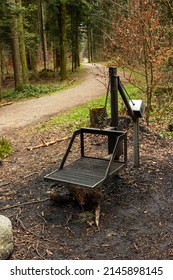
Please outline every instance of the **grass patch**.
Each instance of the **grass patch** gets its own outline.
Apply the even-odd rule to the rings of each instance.
[[[169,139],[173,138],[173,132],[171,131],[161,131],[159,134],[161,138],[171,138]]]
[[[41,132],[42,131],[51,129],[52,126],[55,126],[62,127],[62,129],[67,129],[70,133],[81,127],[86,127],[90,125],[89,110],[92,108],[97,108],[104,107],[105,103],[106,96],[105,95],[103,96],[85,103],[82,105],[75,107],[56,116],[51,118],[48,122],[44,123],[45,124],[40,127]],[[138,97],[139,99],[139,93],[137,96],[137,92],[135,88],[129,84],[126,88],[126,89],[131,97],[132,98]],[[111,116],[110,93],[108,99],[107,104],[107,108],[106,106],[107,112],[108,118]],[[124,105],[125,106],[120,96],[119,98],[119,110],[120,112]]]
[[[4,158],[8,156],[12,151],[12,147],[9,141],[4,137],[0,137],[0,158]]]
[[[89,109],[92,108],[104,107],[105,101],[105,96],[101,97],[85,103],[82,105],[75,107],[56,116],[52,118],[41,127],[41,130],[45,130],[49,129],[53,126],[58,126],[63,128],[64,129],[68,128],[69,132],[71,132],[81,127],[89,126],[90,121],[89,118]],[[107,109],[109,115],[110,113],[110,112],[109,108]],[[108,107],[109,107],[110,107],[109,105],[110,101],[108,101]]]
[[[136,87],[133,85],[129,84],[125,86],[125,88],[128,93],[130,97],[130,99],[142,99],[144,98],[143,93],[139,90],[140,89]]]

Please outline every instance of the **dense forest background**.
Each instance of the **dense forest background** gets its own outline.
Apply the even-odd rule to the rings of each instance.
[[[148,116],[152,108],[152,99],[158,87],[163,87],[167,89],[169,95],[169,89],[172,88],[173,78],[173,1],[171,0],[87,0],[6,0],[1,3],[0,10],[0,84],[1,88],[6,81],[13,76],[15,83],[15,89],[20,92],[25,85],[30,83],[30,81],[37,80],[40,74],[43,78],[49,75],[65,80],[68,75],[68,71],[75,71],[80,65],[81,61],[85,58],[90,62],[105,61],[129,70],[133,75],[129,74],[128,78],[131,83],[135,83],[141,91],[145,92],[147,99],[146,98]]]

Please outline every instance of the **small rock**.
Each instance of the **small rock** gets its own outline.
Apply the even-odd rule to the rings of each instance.
[[[11,221],[6,217],[2,215],[0,215],[0,260],[4,260],[9,258],[10,255],[13,251],[14,246],[13,243],[13,234]]]

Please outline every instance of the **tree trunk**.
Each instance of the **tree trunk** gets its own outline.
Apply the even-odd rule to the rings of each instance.
[[[15,90],[20,91],[23,89],[23,79],[22,74],[21,61],[19,43],[18,28],[18,24],[17,15],[13,14],[11,16],[11,34],[12,50],[13,66],[14,70],[15,86]],[[13,1],[12,5],[16,6],[15,0],[13,0]]]
[[[91,46],[90,48],[91,43],[90,36],[90,29],[89,24],[88,22],[87,29],[87,43],[88,57],[88,63],[91,63]]]
[[[43,55],[44,67],[45,71],[47,68],[47,42],[45,30],[45,24],[44,11],[44,7],[42,1],[43,0],[39,0],[39,10],[40,26],[41,39],[42,47]]]
[[[78,67],[80,66],[79,49],[79,31],[78,24],[79,26],[78,17],[78,7],[74,6],[76,7],[72,7],[71,12],[71,32],[72,36],[71,40],[72,48],[72,71],[74,71]]]
[[[66,3],[63,1],[60,6],[60,71],[61,79],[64,80],[66,79],[67,75],[67,42],[66,25]]]
[[[3,76],[2,78],[3,74],[3,58],[2,60],[3,52],[3,48],[0,44],[0,88],[1,88],[3,80]],[[1,97],[0,95],[0,99],[1,101]]]
[[[78,9],[76,9],[75,20],[75,35],[76,33],[75,40],[75,50],[76,48],[75,57],[75,66],[76,68],[80,66],[80,62],[79,47],[79,30],[78,26],[79,28],[78,15]]]
[[[36,49],[34,52],[33,49],[29,49],[28,51],[27,58],[29,71],[30,69],[32,72],[32,78],[36,80],[38,79],[37,63],[37,53]]]
[[[75,46],[75,16],[74,14],[75,10],[73,6],[71,12],[71,37],[72,53],[72,72],[74,71],[76,67],[75,64],[75,51],[76,53]]]
[[[0,103],[2,100],[2,94],[1,90],[2,82],[2,48],[0,45]]]
[[[76,7],[75,10],[74,26],[75,34],[75,39],[74,43],[75,49],[75,69],[80,66],[79,53],[79,30],[78,26],[79,28],[78,15],[78,7]]]
[[[26,55],[25,40],[24,31],[23,22],[23,18],[20,12],[18,15],[18,26],[19,42],[20,54],[22,70],[23,78],[23,82],[24,84],[28,84],[29,81],[28,76],[28,71]],[[22,0],[16,0],[16,4],[19,6],[20,10],[22,6],[21,1]]]
[[[92,32],[93,34],[92,27],[89,25],[91,24],[88,24],[87,29],[87,34],[88,50],[88,61],[89,63],[94,61],[94,57],[93,52],[94,54],[93,49],[93,36]]]
[[[74,9],[72,6],[71,11],[71,53],[72,59],[71,57],[72,72],[75,70],[75,65],[74,67],[75,59],[75,55],[74,40]]]
[[[173,23],[173,8],[172,11],[172,18],[170,26],[170,38],[169,39],[171,48],[173,48],[173,27],[172,29]],[[169,59],[169,63],[173,68],[173,58],[172,55]]]

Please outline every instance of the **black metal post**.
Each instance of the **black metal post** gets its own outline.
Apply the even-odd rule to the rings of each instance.
[[[115,66],[111,66],[110,68],[109,66],[109,75],[110,83],[111,101],[111,126],[117,128],[118,124],[118,85],[117,68]]]
[[[122,98],[124,102],[124,104],[125,104],[129,114],[135,123],[136,119],[136,118],[133,111],[132,110],[130,106],[127,98],[124,92],[122,85],[121,85],[119,77],[118,78],[118,89]]]
[[[111,102],[111,128],[117,130],[118,126],[118,82],[117,69],[115,66],[111,66],[110,68],[109,66],[109,78],[110,84]],[[112,137],[109,136],[108,139],[108,150],[109,154],[112,154],[117,138],[116,136]],[[117,160],[119,159],[119,155],[118,153],[115,157],[116,161]]]
[[[139,153],[139,119],[138,117],[134,123],[133,121],[133,135],[134,151],[134,167],[138,167],[140,166]]]

